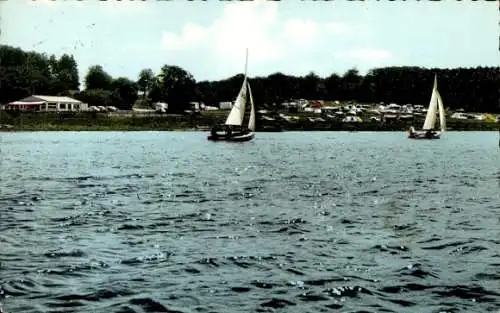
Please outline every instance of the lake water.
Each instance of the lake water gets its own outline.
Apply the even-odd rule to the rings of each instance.
[[[204,132],[22,132],[0,134],[0,298],[4,312],[291,312],[497,312],[500,308],[500,162],[497,132],[447,132],[437,141],[411,141],[404,132],[382,133],[304,132],[258,133],[254,141],[240,144],[208,142]]]

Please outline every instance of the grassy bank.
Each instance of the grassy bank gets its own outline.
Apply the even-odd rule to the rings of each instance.
[[[155,130],[161,131],[184,130],[191,130],[209,127],[218,122],[224,122],[227,112],[212,112],[194,116],[170,115],[163,115],[153,114],[149,115],[131,114],[122,115],[92,112],[67,113],[25,112],[10,112],[2,111],[0,115],[0,125],[10,125],[9,128],[1,127],[0,130],[21,131],[127,131]],[[318,116],[309,114],[294,114],[299,118],[292,122],[276,119],[274,122],[257,118],[257,131],[275,130],[278,126],[285,130],[310,131],[402,131],[413,125],[417,127],[423,124],[423,117],[406,120],[390,120],[383,123],[374,121],[357,123],[344,123],[340,120],[310,121],[309,118]],[[447,123],[447,130],[466,131],[488,131],[498,130],[498,123],[475,120],[461,120],[449,119]]]
[[[164,116],[147,116],[135,115],[113,116],[105,113],[89,112],[69,113],[13,112],[2,112],[0,119],[0,124],[11,125],[10,130],[39,131],[119,131],[128,130],[132,131],[147,130],[154,130],[165,131],[194,129],[196,126],[196,121],[190,117],[166,115]]]

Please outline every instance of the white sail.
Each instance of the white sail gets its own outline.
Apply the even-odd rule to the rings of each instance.
[[[436,90],[437,95],[437,99],[439,111],[440,122],[440,126],[441,132],[444,132],[446,128],[446,117],[445,113],[444,106],[442,99],[438,91]]]
[[[246,104],[247,86],[247,77],[248,55],[248,50],[247,48],[246,53],[245,69],[244,76],[244,80],[241,88],[232,108],[226,120],[225,125],[241,126],[244,118]]]
[[[436,121],[436,117],[438,109],[438,100],[437,83],[437,79],[435,75],[433,90],[432,89],[432,93],[431,98],[427,112],[423,127],[423,130],[430,130],[434,128]]]
[[[246,103],[246,92],[247,94],[246,86],[246,76],[243,83],[243,84],[238,95],[228,116],[226,120],[225,125],[229,125],[240,126],[242,125],[245,109]]]
[[[253,98],[251,90],[250,85],[251,84],[247,83],[251,107],[250,118],[249,117],[248,129],[252,131],[255,131],[255,111]]]

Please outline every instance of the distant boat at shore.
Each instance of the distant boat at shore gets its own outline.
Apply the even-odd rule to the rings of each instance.
[[[279,125],[266,125],[268,126],[263,126],[256,131],[258,132],[282,132],[284,131],[283,126]]]
[[[255,126],[255,110],[251,88],[247,76],[248,54],[248,48],[246,54],[245,71],[243,83],[232,108],[226,119],[224,126],[218,125],[214,126],[211,130],[211,133],[207,139],[213,141],[225,141],[240,142],[249,141],[254,138]],[[245,115],[245,111],[247,99],[249,95],[250,104],[251,108],[250,115],[247,127],[243,126],[243,122]],[[218,131],[224,131],[221,133]]]
[[[445,131],[446,125],[446,119],[443,102],[441,97],[437,88],[437,77],[435,74],[433,88],[431,98],[422,130],[417,130],[412,126],[408,132],[409,133],[408,138],[413,139],[439,139],[441,134]],[[439,113],[440,128],[440,132],[435,130],[435,126],[437,121],[437,116]]]

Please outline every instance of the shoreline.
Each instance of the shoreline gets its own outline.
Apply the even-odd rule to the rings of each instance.
[[[0,133],[11,133],[34,132],[180,132],[178,133],[187,132],[194,132],[205,133],[209,134],[209,132],[201,130],[193,129],[171,129],[167,130],[155,129],[85,129],[80,129],[12,129],[8,130],[4,129],[0,129]],[[285,130],[280,132],[257,131],[254,133],[274,133],[297,132],[328,132],[351,133],[372,133],[376,132],[385,133],[406,133],[406,130],[337,130]],[[476,130],[446,130],[445,133],[464,132],[497,132],[500,130],[490,129],[478,129]]]
[[[172,128],[168,129],[150,128],[143,127],[141,128],[114,128],[84,127],[79,127],[67,128],[63,127],[59,128],[51,127],[44,128],[14,127],[12,128],[0,128],[0,133],[27,132],[195,132],[208,133],[211,131],[193,128]],[[352,132],[350,133],[359,132],[406,132],[406,129],[370,129],[366,128],[364,129],[296,129],[286,129],[282,131],[262,131],[256,130],[255,133],[272,133],[295,132]],[[485,128],[479,129],[447,129],[446,132],[498,132],[499,128]]]
[[[189,131],[210,132],[211,126],[222,121],[226,117],[213,114],[187,115],[150,114],[148,115],[134,114],[130,116],[116,116],[104,113],[81,112],[77,113],[17,112],[11,112],[1,111],[0,116],[0,132],[39,131],[178,131]],[[305,115],[299,119],[292,122],[278,120],[268,120],[257,118],[257,132],[306,131],[335,131],[358,132],[362,131],[377,132],[404,132],[411,126],[422,125],[424,121],[419,118],[407,120],[394,120],[386,122],[367,121],[351,123],[338,120],[312,121]],[[447,121],[446,131],[498,131],[500,124],[496,122],[476,120],[462,120],[452,119]]]

